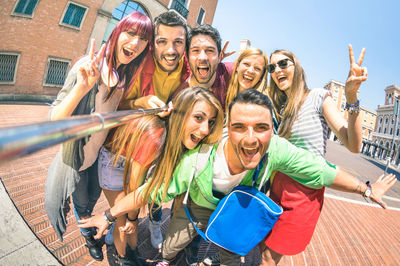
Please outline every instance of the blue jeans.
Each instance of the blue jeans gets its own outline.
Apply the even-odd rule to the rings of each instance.
[[[80,172],[79,171],[80,179],[76,186],[75,190],[72,194],[73,205],[75,217],[77,221],[83,218],[90,216],[97,201],[100,196],[102,190],[99,185],[98,174],[98,164],[97,159],[94,164],[87,169]],[[81,234],[84,236],[89,236],[95,233],[95,228],[80,228]]]

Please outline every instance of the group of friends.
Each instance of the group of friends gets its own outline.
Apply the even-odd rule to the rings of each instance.
[[[164,112],[139,118],[111,130],[105,130],[76,141],[64,143],[49,168],[46,185],[45,207],[52,225],[61,239],[66,230],[68,206],[71,196],[75,215],[91,256],[98,261],[104,258],[98,240],[107,230],[117,251],[120,265],[146,265],[137,250],[137,230],[139,210],[148,205],[152,246],[160,249],[162,258],[156,265],[170,265],[181,250],[187,249],[187,264],[196,265],[199,238],[182,206],[183,196],[190,186],[189,207],[197,227],[205,229],[208,219],[220,200],[238,185],[251,185],[254,169],[263,161],[261,172],[267,172],[267,181],[262,188],[284,211],[271,231],[259,245],[262,265],[276,265],[284,255],[293,255],[302,252],[310,241],[323,206],[325,187],[359,194],[386,208],[381,198],[394,184],[397,178],[393,175],[382,176],[375,182],[366,184],[324,160],[329,128],[350,152],[359,153],[362,137],[357,93],[362,82],[367,81],[367,69],[362,66],[365,49],[355,61],[352,48],[349,44],[350,71],[345,84],[347,119],[342,116],[329,92],[323,89],[308,89],[303,68],[295,55],[287,50],[276,50],[268,57],[261,49],[251,48],[242,51],[234,63],[221,62],[232,53],[225,52],[218,30],[209,25],[200,25],[190,29],[182,18],[172,10],[159,15],[153,22],[145,15],[139,12],[130,13],[118,23],[105,44],[96,52],[92,40],[89,53],[75,62],[49,112],[49,120],[63,119],[70,116],[121,110],[166,107]],[[162,203],[174,200],[171,210],[171,219],[164,238],[160,231]],[[219,264],[224,265],[240,265],[241,256],[219,247]],[[104,213],[91,214],[102,190],[110,206]],[[192,168],[199,156],[206,157],[205,169],[199,169],[190,183]],[[215,258],[205,262],[214,264]]]

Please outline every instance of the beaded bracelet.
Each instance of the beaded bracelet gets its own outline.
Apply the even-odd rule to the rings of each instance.
[[[360,109],[360,103],[358,99],[354,104],[348,104],[346,101],[345,111],[346,109],[349,113],[350,114],[359,113]]]

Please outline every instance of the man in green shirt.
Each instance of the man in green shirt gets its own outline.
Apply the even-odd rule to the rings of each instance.
[[[153,194],[157,203],[165,202],[182,194],[190,187],[190,198],[188,205],[195,219],[196,224],[201,230],[206,228],[209,217],[219,201],[217,194],[227,194],[237,185],[251,185],[251,177],[254,170],[262,159],[265,158],[265,167],[261,170],[260,175],[267,171],[267,178],[275,170],[285,173],[304,185],[315,188],[326,186],[344,191],[363,194],[383,207],[387,206],[380,200],[386,191],[395,183],[396,179],[394,175],[390,175],[385,178],[381,178],[370,187],[360,181],[356,178],[329,164],[321,157],[314,156],[307,151],[297,148],[285,140],[273,134],[273,126],[271,114],[271,104],[268,97],[254,90],[248,90],[240,93],[229,106],[227,129],[228,133],[219,144],[206,147],[198,147],[187,152],[175,170],[170,184],[165,184],[166,195],[163,187]],[[167,231],[162,250],[163,265],[167,265],[197,234],[185,213],[181,204],[176,204],[173,216]],[[145,202],[139,190],[128,195],[112,208],[106,212],[107,216],[97,215],[87,220],[80,221],[82,227],[94,226],[99,227],[98,238],[108,225],[107,221],[128,211],[139,207]],[[240,257],[220,248],[221,265],[239,265]],[[193,166],[197,169],[190,184]]]

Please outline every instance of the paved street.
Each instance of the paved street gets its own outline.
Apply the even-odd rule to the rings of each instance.
[[[280,265],[400,265],[400,182],[398,182],[384,200],[389,206],[389,210],[383,210],[376,205],[365,202],[362,196],[339,192],[327,189],[324,209],[311,242],[304,252],[296,256],[286,257],[281,261]],[[44,208],[44,186],[47,169],[59,147],[52,147],[29,156],[0,164],[0,177],[10,197],[27,224],[49,251],[49,256],[54,255],[60,263],[68,265],[107,265],[107,258],[101,263],[93,261],[86,251],[83,240],[75,224],[75,219],[70,211],[68,218],[69,223],[64,242],[59,241],[49,223]],[[383,171],[386,166],[365,156],[348,152],[344,147],[336,143],[329,142],[328,147],[327,160],[338,165],[363,181],[374,181]],[[0,105],[0,127],[4,127],[44,121],[49,107],[37,105]],[[139,228],[139,252],[145,257],[153,259],[157,257],[157,251],[151,248],[147,226],[146,213],[141,213]],[[13,238],[8,233],[7,228],[1,228],[0,237],[3,242],[0,246],[0,265],[5,264],[6,259],[16,252],[5,252],[2,248],[5,244],[3,240]],[[259,260],[255,249],[246,258],[246,265],[255,265]],[[211,253],[215,252],[215,248],[203,243],[199,258]],[[103,194],[96,208],[95,213],[108,207]],[[31,258],[21,255],[14,264],[32,264]],[[163,229],[167,228],[168,222],[169,203],[164,208]],[[177,264],[184,265],[181,258]],[[107,255],[104,246],[105,257]]]

